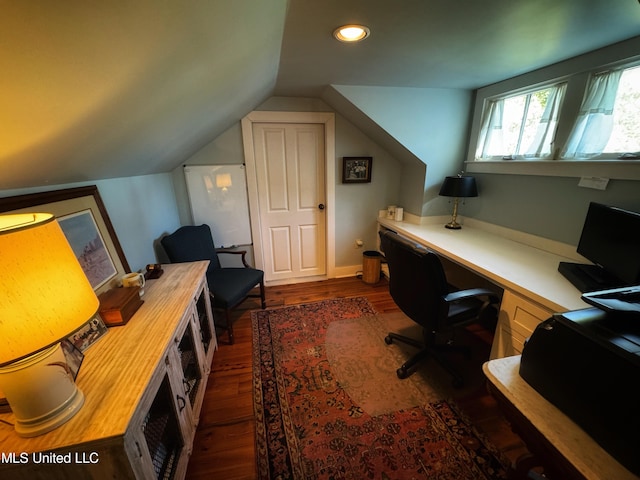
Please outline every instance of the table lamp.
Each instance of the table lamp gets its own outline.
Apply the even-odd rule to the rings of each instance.
[[[65,356],[59,343],[90,320],[98,310],[99,302],[71,247],[54,216],[49,213],[0,215],[0,389],[4,394],[15,416],[15,428],[17,435],[31,437],[43,434],[60,426],[76,414],[84,403],[84,395],[77,387],[67,365]]]
[[[216,187],[220,188],[221,190],[226,192],[229,189],[227,188],[232,186],[232,181],[231,174],[229,173],[224,173],[220,174],[216,174]]]
[[[472,197],[478,196],[476,183],[474,177],[466,176],[462,176],[462,174],[458,174],[457,176],[447,176],[442,185],[439,194],[440,196],[455,197],[454,202],[454,207],[451,221],[445,225],[445,228],[452,229],[460,229],[461,225],[457,223],[457,217],[459,198]]]

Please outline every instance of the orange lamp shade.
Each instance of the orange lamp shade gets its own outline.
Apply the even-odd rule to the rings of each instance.
[[[227,188],[232,186],[232,181],[231,174],[227,173],[224,173],[220,174],[216,174],[216,185],[218,188],[227,189]]]
[[[0,215],[0,367],[51,346],[72,333],[94,316],[98,309],[99,302],[71,247],[58,223],[50,213]]]

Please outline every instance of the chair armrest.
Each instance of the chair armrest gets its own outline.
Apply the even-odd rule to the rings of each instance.
[[[501,300],[498,294],[491,290],[483,288],[476,288],[474,289],[470,289],[452,292],[445,296],[444,299],[445,302],[449,303],[463,299],[468,298],[482,296],[487,296],[490,303],[497,303]]]
[[[251,268],[246,261],[246,255],[247,251],[245,250],[232,250],[221,248],[220,249],[216,249],[216,253],[221,254],[229,254],[242,255],[242,262],[245,268]]]
[[[500,300],[500,296],[491,290],[483,288],[477,288],[473,289],[470,289],[452,292],[444,297],[445,302],[449,304],[462,299],[476,297],[487,297],[480,307],[475,318],[480,321],[487,320],[493,321],[497,318]]]

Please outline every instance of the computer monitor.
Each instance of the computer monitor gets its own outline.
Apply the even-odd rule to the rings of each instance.
[[[591,202],[585,220],[577,249],[578,253],[603,269],[606,273],[614,276],[626,284],[631,285],[640,283],[640,213],[629,211],[619,208]]]

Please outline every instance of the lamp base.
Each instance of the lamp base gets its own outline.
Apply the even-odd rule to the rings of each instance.
[[[449,223],[445,224],[445,228],[457,230],[457,229],[461,229],[462,227],[457,221],[459,199],[456,197],[454,200],[454,207],[451,220]]]
[[[17,434],[23,437],[34,437],[48,432],[65,423],[77,413],[84,403],[84,395],[77,387],[69,371],[62,348],[58,344],[50,348],[26,358],[0,368],[0,386],[15,416],[15,429]]]
[[[455,221],[452,221],[444,225],[446,229],[456,229],[454,230],[460,229],[463,227]]]

